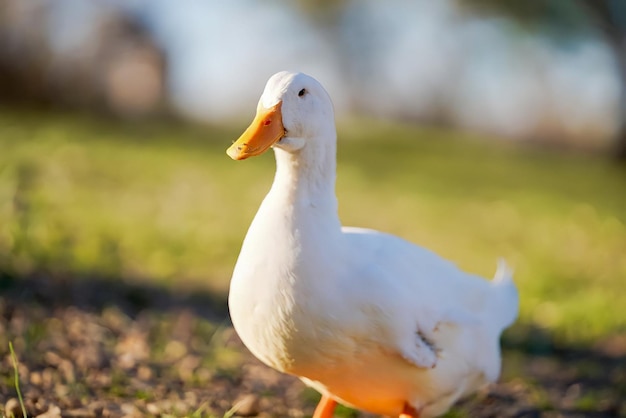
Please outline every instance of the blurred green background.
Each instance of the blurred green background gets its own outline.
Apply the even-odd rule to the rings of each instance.
[[[570,342],[588,342],[625,329],[626,319],[616,311],[626,300],[626,256],[626,176],[625,167],[601,156],[541,149],[441,128],[426,128],[403,124],[354,120],[339,124],[338,193],[343,223],[388,231],[432,249],[469,271],[491,278],[497,257],[505,257],[515,268],[522,301],[521,323],[547,330]],[[155,281],[166,288],[209,289],[225,295],[240,244],[259,203],[271,184],[274,163],[271,155],[236,164],[223,151],[238,133],[237,127],[227,129],[159,121],[128,123],[62,113],[13,111],[5,108],[0,117],[0,267],[18,276],[38,271],[81,278],[95,274],[117,280]]]
[[[522,341],[531,329],[545,331],[566,344],[592,344],[607,337],[626,333],[626,317],[618,309],[626,303],[626,182],[624,115],[626,12],[619,1],[538,1],[526,6],[507,6],[491,1],[391,2],[327,2],[189,1],[182,7],[164,1],[102,2],[61,1],[53,3],[0,1],[0,242],[0,269],[5,276],[24,277],[39,273],[87,281],[93,275],[122,281],[155,283],[167,289],[206,289],[224,296],[245,231],[270,184],[274,165],[271,154],[242,163],[232,162],[223,152],[245,127],[268,75],[283,69],[302,70],[320,78],[336,101],[339,135],[338,194],[343,224],[382,229],[432,249],[467,270],[491,278],[499,256],[512,263],[521,292],[521,319],[509,338]]]

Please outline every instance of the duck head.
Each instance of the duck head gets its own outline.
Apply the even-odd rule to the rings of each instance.
[[[275,74],[269,79],[257,106],[256,116],[251,124],[235,143],[227,149],[227,155],[236,160],[241,160],[254,156],[262,154],[271,147],[279,148],[291,153],[296,153],[308,146],[314,141],[320,141],[327,137],[334,137],[334,115],[332,103],[328,94],[317,80],[303,73],[292,73],[284,71]],[[332,135],[325,135],[328,130],[332,130]]]

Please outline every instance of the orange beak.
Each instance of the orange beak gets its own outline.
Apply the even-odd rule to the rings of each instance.
[[[258,107],[256,116],[251,124],[235,143],[228,148],[227,153],[233,160],[242,160],[254,156],[260,155],[277,142],[284,136],[285,130],[282,121],[281,106],[283,102],[279,102],[269,109]]]

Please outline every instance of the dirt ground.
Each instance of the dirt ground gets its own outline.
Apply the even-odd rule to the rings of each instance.
[[[43,273],[20,279],[6,274],[0,275],[0,414],[22,416],[8,344],[12,342],[18,359],[19,385],[28,415],[44,417],[113,417],[168,416],[221,417],[226,416],[305,417],[311,414],[319,396],[294,378],[277,373],[262,365],[247,352],[229,325],[224,295],[190,291],[175,293],[144,283],[86,276],[78,279],[55,277]],[[626,417],[626,336],[618,335],[599,342],[592,347],[558,347],[545,332],[517,325],[505,338],[503,382],[456,407],[447,417]],[[336,416],[353,417],[372,417],[364,413],[343,409]]]

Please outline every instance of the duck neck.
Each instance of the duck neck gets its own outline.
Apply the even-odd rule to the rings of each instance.
[[[327,132],[324,138],[317,138],[307,139],[307,146],[295,153],[286,151],[279,148],[275,148],[277,167],[276,174],[272,188],[272,193],[282,194],[281,198],[286,199],[285,204],[295,211],[316,214],[322,219],[330,221],[330,226],[340,229],[340,225],[337,212],[337,201],[335,193],[336,165],[336,135],[333,131],[331,139]]]

